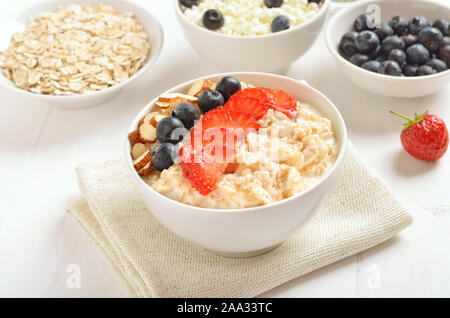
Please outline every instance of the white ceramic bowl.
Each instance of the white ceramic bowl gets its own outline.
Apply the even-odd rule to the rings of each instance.
[[[216,65],[223,71],[250,71],[271,72],[284,74],[292,63],[308,51],[315,41],[321,30],[326,18],[330,0],[325,0],[319,12],[309,20],[300,25],[281,32],[257,36],[231,36],[218,33],[199,26],[187,19],[181,10],[178,0],[172,0],[176,14],[182,30],[187,40],[200,56]]]
[[[0,72],[0,85],[12,90],[16,93],[27,97],[32,101],[37,101],[49,104],[55,107],[64,108],[83,108],[93,106],[107,101],[119,94],[123,88],[133,82],[148,70],[156,61],[162,49],[164,37],[162,27],[156,18],[146,10],[137,4],[123,0],[50,0],[52,1],[39,2],[17,13],[0,25],[0,50],[5,50],[9,44],[13,33],[23,31],[31,20],[39,13],[52,11],[59,6],[66,6],[70,4],[75,4],[92,5],[103,4],[112,6],[120,12],[133,12],[149,36],[150,48],[150,52],[146,62],[141,69],[128,79],[123,82],[108,88],[95,92],[76,95],[60,96],[37,94],[18,88]]]
[[[162,195],[147,185],[135,171],[130,153],[130,144],[127,138],[125,142],[125,156],[133,182],[146,205],[156,218],[172,232],[188,241],[205,248],[227,256],[253,256],[269,250],[277,246],[300,229],[325,202],[334,186],[342,167],[347,145],[347,133],[345,124],[339,112],[330,100],[318,91],[306,84],[293,79],[276,75],[263,73],[221,73],[202,78],[216,81],[224,76],[231,75],[245,82],[260,86],[282,89],[286,91],[299,101],[309,103],[321,113],[332,121],[339,151],[336,163],[322,178],[317,184],[302,193],[278,202],[264,206],[244,209],[209,209],[190,206],[168,198]],[[129,129],[130,132],[136,129],[139,121],[143,116],[152,110],[157,99],[154,99],[137,115]],[[189,88],[196,79],[179,85],[165,92],[187,92]]]
[[[427,76],[409,77],[397,77],[384,75],[368,71],[354,65],[340,55],[338,48],[340,40],[343,34],[351,30],[353,22],[358,15],[366,12],[366,8],[370,5],[378,5],[380,9],[381,21],[387,22],[392,16],[399,15],[403,16],[406,20],[418,15],[422,15],[433,21],[439,18],[445,18],[450,20],[450,6],[430,0],[371,0],[369,1],[359,1],[349,6],[344,8],[333,16],[328,22],[326,27],[325,36],[326,43],[329,50],[335,59],[341,71],[356,85],[373,93],[382,95],[395,97],[410,98],[422,96],[434,93],[443,88],[450,82],[450,70],[432,75]]]

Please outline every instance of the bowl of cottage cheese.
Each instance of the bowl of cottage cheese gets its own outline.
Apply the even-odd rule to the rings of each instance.
[[[178,236],[197,245],[223,255],[240,257],[257,255],[274,248],[302,228],[327,200],[332,191],[342,168],[347,145],[347,132],[342,116],[330,100],[309,85],[290,78],[266,73],[240,72],[212,75],[186,82],[171,89],[154,99],[138,114],[130,127],[125,146],[125,155],[132,179],[142,199],[151,212],[161,223]],[[281,105],[287,95],[294,101],[290,110],[271,106],[263,113],[257,112],[255,104],[248,108],[248,113],[242,112],[249,103],[256,103],[255,97],[247,97],[240,93],[241,103],[236,102],[236,97],[231,96],[226,103],[198,116],[195,126],[187,125],[188,131],[183,141],[175,141],[177,158],[165,166],[161,164],[170,159],[158,156],[171,141],[164,141],[160,134],[166,124],[176,123],[177,109],[182,104],[190,104],[192,110],[196,113],[194,106],[203,109],[201,89],[208,91],[220,90],[220,81],[227,76],[240,80],[243,92],[264,88],[271,92],[282,92],[276,104]],[[222,162],[205,160],[186,162],[186,152],[191,144],[200,121],[204,130],[208,123],[216,127],[227,127],[224,115],[230,116],[254,129],[239,137],[235,145],[221,144],[233,148],[232,160],[227,163],[212,188],[205,188]],[[257,116],[250,121],[255,112]],[[201,150],[206,151],[208,144]]]
[[[216,65],[225,71],[261,71],[284,74],[291,64],[307,52],[316,39],[325,22],[330,0],[188,0],[173,0],[175,11],[183,33],[190,44],[202,57]]]

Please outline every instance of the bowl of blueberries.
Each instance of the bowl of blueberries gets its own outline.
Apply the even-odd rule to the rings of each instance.
[[[325,38],[328,49],[334,57],[342,72],[355,84],[374,93],[392,97],[409,98],[423,96],[434,93],[443,88],[450,82],[450,5],[429,0],[372,0],[358,2],[338,12],[327,24]]]

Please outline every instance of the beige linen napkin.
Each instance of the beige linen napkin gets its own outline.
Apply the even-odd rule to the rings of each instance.
[[[334,193],[326,205],[303,230],[271,252],[257,257],[241,259],[225,258],[188,243],[166,230],[151,214],[140,199],[132,183],[124,161],[120,159],[96,163],[81,164],[76,170],[82,194],[84,198],[69,205],[68,213],[74,217],[111,263],[131,296],[138,297],[253,297],[293,279],[388,240],[412,223],[412,219],[399,202],[397,198],[378,176],[368,169],[350,144],[343,170]]]

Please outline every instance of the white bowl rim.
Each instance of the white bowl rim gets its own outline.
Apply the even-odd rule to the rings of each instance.
[[[241,214],[256,213],[262,210],[274,208],[277,206],[306,195],[327,180],[343,162],[347,152],[348,140],[348,134],[345,122],[341,114],[338,109],[331,100],[318,90],[298,80],[285,76],[260,72],[227,72],[223,73],[218,73],[204,76],[184,82],[167,90],[163,94],[169,91],[174,91],[178,90],[182,87],[200,80],[204,80],[216,77],[248,75],[254,75],[264,77],[278,78],[291,81],[313,91],[325,100],[337,115],[339,124],[334,123],[335,129],[341,128],[343,133],[340,139],[341,146],[338,156],[332,167],[325,174],[321,176],[318,182],[304,191],[287,198],[265,205],[255,207],[234,209],[226,209],[206,208],[189,205],[167,197],[150,187],[137,173],[133,165],[131,158],[131,148],[127,133],[125,137],[125,154],[128,167],[134,175],[144,187],[157,195],[163,200],[169,200],[173,203],[180,206],[180,208],[188,208],[192,211],[200,213],[230,213],[234,214],[239,213]],[[138,122],[154,105],[158,97],[146,104],[133,120],[128,132],[134,131]]]
[[[156,48],[157,50],[152,59],[149,59],[151,52],[150,50],[144,65],[134,74],[126,80],[122,82],[97,91],[71,95],[54,95],[33,93],[27,90],[19,88],[11,81],[3,75],[0,70],[0,75],[13,84],[11,85],[7,85],[0,81],[0,84],[7,88],[19,93],[25,94],[29,96],[48,100],[54,102],[62,101],[67,102],[76,102],[79,98],[97,96],[109,93],[122,88],[126,85],[138,78],[146,72],[150,66],[154,64],[158,58],[164,45],[164,32],[161,24],[157,18],[152,13],[136,3],[126,0],[120,0],[118,1],[135,6],[147,14],[155,21],[158,28],[157,32],[159,41]],[[61,4],[72,4],[72,2],[61,1],[57,0],[47,0],[45,1],[41,1],[25,7],[12,13],[10,16],[0,22],[0,25],[5,23],[10,20],[19,15],[24,11],[29,10],[37,9],[42,6],[47,4],[61,2]]]
[[[406,77],[387,75],[377,73],[366,70],[353,64],[348,60],[343,57],[338,51],[336,47],[332,44],[331,33],[331,26],[337,23],[338,20],[346,13],[358,7],[362,7],[371,4],[375,3],[392,2],[399,2],[395,0],[363,0],[352,3],[338,11],[327,23],[325,30],[325,41],[328,49],[336,59],[348,65],[354,69],[354,70],[358,70],[371,75],[377,78],[394,81],[416,81],[425,79],[429,79],[442,77],[446,76],[450,74],[450,67],[445,71],[430,75],[415,76],[411,77]],[[450,9],[450,7],[440,2],[437,2],[433,0],[413,0],[411,1],[420,2],[426,4],[434,4],[443,8]]]
[[[185,16],[181,10],[179,0],[173,0],[174,5],[177,15],[187,22],[194,26],[198,30],[202,32],[206,32],[212,34],[214,34],[219,37],[238,39],[244,39],[242,40],[251,39],[257,39],[268,38],[277,36],[281,34],[287,34],[307,26],[312,23],[319,18],[322,14],[326,14],[331,0],[323,0],[323,4],[320,8],[316,15],[315,15],[307,21],[287,30],[284,30],[279,32],[260,35],[242,36],[222,34],[206,28],[201,27],[191,21]]]

